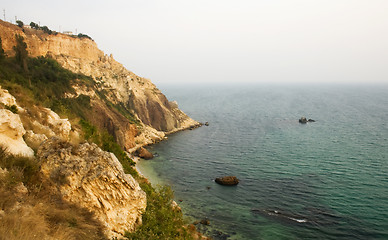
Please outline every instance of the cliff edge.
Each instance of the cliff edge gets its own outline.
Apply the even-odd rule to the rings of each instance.
[[[173,103],[169,102],[165,95],[148,79],[140,77],[128,70],[121,64],[114,60],[113,56],[104,54],[93,40],[86,38],[79,38],[58,33],[49,35],[40,30],[19,27],[0,20],[0,34],[4,51],[9,57],[14,55],[13,47],[16,43],[15,37],[16,33],[23,37],[27,45],[27,51],[31,57],[43,56],[52,58],[59,62],[63,67],[73,72],[83,74],[92,78],[95,86],[74,85],[75,92],[66,96],[73,99],[82,95],[90,97],[93,110],[88,117],[91,122],[102,129],[107,129],[110,134],[114,136],[119,144],[128,151],[132,151],[140,146],[146,145],[163,139],[167,134],[199,125],[199,123],[190,118]]]

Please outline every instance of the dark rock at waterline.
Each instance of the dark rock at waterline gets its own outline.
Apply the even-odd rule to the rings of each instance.
[[[300,123],[304,124],[308,122],[308,121],[305,117],[301,117],[299,120],[299,124]]]
[[[308,122],[315,122],[315,120],[311,119],[306,120],[308,119],[306,117],[302,117],[299,119],[299,123],[306,124]]]
[[[143,147],[142,147],[137,150],[138,156],[144,159],[148,160],[153,158],[154,157],[153,154]]]
[[[225,185],[230,186],[237,185],[239,183],[239,179],[235,176],[226,176],[224,177],[220,177],[215,179],[215,182],[221,185]]]
[[[199,222],[203,225],[210,225],[210,221],[206,218],[204,219],[203,219]]]
[[[230,238],[232,236],[230,235],[217,230],[213,230],[212,233],[212,235],[215,239],[220,240],[226,240]]]

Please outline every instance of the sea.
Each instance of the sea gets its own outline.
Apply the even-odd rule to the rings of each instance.
[[[199,84],[195,85],[165,85],[160,88],[170,100],[177,101],[181,109],[194,119],[210,124],[193,130],[187,130],[168,136],[169,139],[147,148],[157,156],[151,160],[141,160],[137,168],[155,185],[169,185],[174,190],[176,202],[181,206],[185,219],[190,223],[207,219],[210,224],[196,224],[197,228],[206,235],[216,239],[388,239],[388,84],[235,84],[223,85]],[[237,186],[223,186],[216,183],[214,178],[231,175],[241,180]],[[316,121],[302,124],[297,121],[303,116]]]

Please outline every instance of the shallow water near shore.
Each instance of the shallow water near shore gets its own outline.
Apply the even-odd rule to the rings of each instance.
[[[168,140],[149,147],[150,151],[159,155],[152,160],[138,162],[138,168],[154,184],[159,183],[172,185],[177,200],[185,215],[192,221],[209,218],[210,226],[198,225],[205,234],[216,239],[388,239],[388,86],[312,85],[307,86],[255,85],[237,86],[163,86],[162,90],[170,100],[177,100],[181,109],[196,120],[211,124],[194,130],[181,132],[171,135]],[[236,175],[241,182],[235,187],[220,186],[214,182],[214,177]],[[313,123],[299,124],[298,119],[303,116],[317,120]]]

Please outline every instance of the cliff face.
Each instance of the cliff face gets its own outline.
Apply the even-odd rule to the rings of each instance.
[[[51,195],[60,195],[63,200],[88,210],[103,224],[105,235],[110,239],[114,237],[121,238],[126,231],[133,231],[142,221],[141,217],[146,207],[146,195],[132,176],[124,173],[123,167],[113,153],[102,151],[97,145],[88,143],[79,143],[79,131],[74,129],[67,119],[62,119],[50,109],[37,106],[31,106],[25,109],[19,106],[14,96],[0,87],[0,146],[5,148],[6,152],[15,155],[34,158],[35,153],[39,164],[41,177],[44,186],[50,186]],[[15,106],[18,111],[5,109],[10,106]]]
[[[171,104],[150,80],[140,77],[129,71],[121,64],[114,60],[112,56],[105,55],[97,46],[95,42],[85,38],[81,39],[61,34],[49,35],[33,29],[25,29],[24,32],[17,26],[0,21],[0,34],[5,52],[10,56],[14,54],[12,48],[15,44],[15,34],[19,34],[25,38],[30,56],[49,56],[55,59],[64,67],[72,71],[92,77],[98,87],[94,90],[77,88],[77,94],[84,94],[92,97],[94,108],[99,119],[93,123],[108,130],[122,146],[128,149],[136,146],[135,142],[142,144],[147,144],[153,141],[162,139],[166,133],[174,132],[198,124],[181,111],[175,104]],[[136,131],[135,126],[131,126],[132,122],[118,116],[117,112],[105,108],[100,104],[101,94],[111,103],[124,109],[132,115],[134,119],[140,120],[140,132]]]

